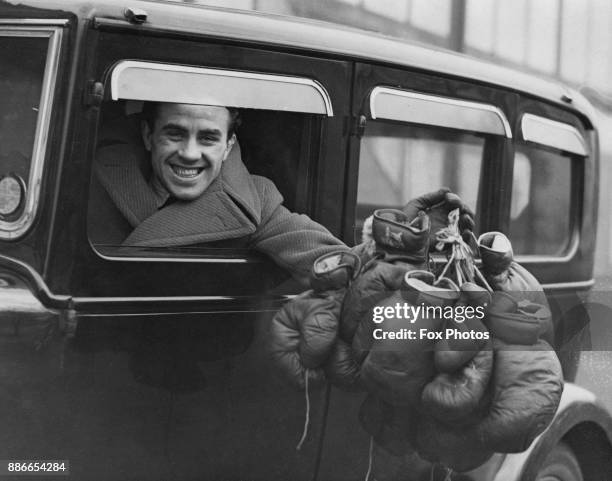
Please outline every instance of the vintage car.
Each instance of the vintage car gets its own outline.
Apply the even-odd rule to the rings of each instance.
[[[366,217],[374,208],[402,206],[409,199],[447,184],[475,209],[478,232],[503,231],[513,240],[516,256],[543,284],[554,312],[556,346],[567,380],[562,402],[552,426],[523,454],[499,455],[468,476],[475,480],[612,480],[612,423],[609,415],[592,393],[574,383],[580,350],[589,347],[587,310],[582,307],[593,281],[598,185],[598,138],[592,107],[580,94],[550,81],[463,56],[328,24],[235,10],[136,0],[0,0],[0,443],[1,460],[64,460],[74,480],[353,480],[367,476],[370,439],[357,420],[363,393],[346,393],[329,386],[310,389],[309,432],[300,450],[296,450],[305,419],[305,397],[275,372],[265,348],[267,326],[280,305],[300,290],[280,268],[240,245],[199,245],[180,248],[119,246],[103,238],[107,220],[90,202],[96,148],[112,135],[138,138],[138,116],[144,100],[241,107],[242,125],[237,132],[243,160],[251,172],[273,180],[290,210],[307,214],[352,246]]]

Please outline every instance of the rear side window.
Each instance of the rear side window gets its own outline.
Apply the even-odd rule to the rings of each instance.
[[[444,186],[459,194],[465,202],[475,210],[479,211],[481,176],[484,169],[483,161],[487,146],[496,139],[511,138],[510,127],[503,112],[493,105],[428,94],[381,85],[373,87],[368,98],[369,120],[366,124],[360,144],[358,185],[354,229],[355,240],[360,237],[364,221],[374,210],[382,208],[401,208],[411,199]]]
[[[575,206],[580,204],[578,185],[584,168],[583,158],[587,155],[586,144],[579,131],[571,126],[526,113],[522,122],[522,133],[525,141],[516,144],[515,148],[511,210],[510,215],[510,235],[513,240],[515,255],[530,255],[563,256],[571,249],[576,218]]]
[[[356,227],[359,234],[364,219],[376,209],[389,207],[400,208],[413,198],[444,186],[448,186],[474,208],[477,204],[484,145],[484,138],[471,134],[437,128],[381,122],[372,122],[367,125],[361,144],[356,220]]]
[[[571,238],[571,183],[572,161],[570,157],[528,146],[521,146],[515,151],[511,210],[510,235],[513,240],[513,247],[516,254],[535,255],[562,255],[568,246]]]
[[[39,183],[47,140],[47,131],[56,72],[61,30],[49,28],[27,29],[3,27],[0,32],[0,238],[15,238],[24,233],[32,222],[37,204]]]

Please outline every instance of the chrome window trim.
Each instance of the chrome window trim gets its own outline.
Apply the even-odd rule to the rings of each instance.
[[[2,18],[0,21],[0,26],[9,25],[19,25],[48,26],[64,26],[68,25],[69,21],[68,19],[18,19]]]
[[[279,309],[259,309],[255,310],[239,310],[203,311],[199,310],[195,311],[179,312],[168,311],[151,313],[118,313],[106,314],[102,313],[86,314],[79,313],[78,318],[85,318],[91,317],[98,318],[137,317],[157,317],[170,315],[175,316],[201,314],[226,314],[249,313],[276,313]],[[100,298],[75,298],[76,302],[86,301],[82,304],[93,303],[115,303],[116,298]],[[210,302],[209,298],[190,298],[186,301],[201,302]],[[162,302],[166,299],[160,298],[150,298],[146,302]],[[138,302],[143,298],[125,298],[130,302]],[[186,299],[176,298],[170,298],[174,301],[184,302]]]
[[[161,296],[153,297],[147,296],[139,297],[135,296],[123,297],[112,296],[108,297],[76,297],[72,298],[74,305],[81,307],[89,304],[110,303],[117,305],[136,305],[158,304],[159,309],[163,309],[164,305],[174,305],[178,303],[192,302],[205,303],[228,301],[233,301],[237,299],[236,297],[226,296]],[[125,316],[148,316],[146,317],[169,315],[184,315],[213,313],[211,314],[228,313],[267,312],[277,312],[278,309],[270,308],[262,308],[258,309],[224,309],[190,310],[181,312],[158,310],[155,312],[145,312],[141,313],[135,312],[123,313],[119,314],[115,313],[79,313],[79,317],[114,317],[118,315]],[[295,295],[279,295],[277,299],[285,301],[297,296]]]
[[[141,255],[139,256],[117,256],[102,254],[90,240],[89,244],[91,249],[98,257],[107,261],[132,262],[156,262],[179,263],[224,263],[241,264],[248,263],[249,259],[246,257],[234,257],[230,258],[220,257],[216,257],[212,258],[208,257],[150,257]]]
[[[521,129],[524,141],[532,142],[582,156],[588,156],[587,142],[579,131],[571,125],[561,122],[551,120],[547,118],[528,113],[524,113],[521,119]]]
[[[501,109],[493,105],[457,99],[425,94],[400,89],[381,86],[376,86],[371,91],[369,101],[371,119],[382,119],[452,128],[496,135],[502,135],[507,138],[512,138],[512,132],[509,122]],[[444,107],[448,109],[460,109],[464,112],[473,112],[491,115],[499,121],[497,128],[487,128],[477,123],[483,123],[472,120],[472,125],[467,125],[466,118],[459,119],[459,121],[448,116],[448,112],[438,118],[432,119],[431,107]],[[406,105],[402,109],[402,115],[387,114],[380,112],[376,104],[377,99],[383,96],[392,96],[397,100],[404,100]],[[427,108],[420,110],[414,106]]]
[[[187,258],[179,257],[175,258],[159,257],[129,257],[109,256],[102,254],[94,247],[93,249],[100,258],[109,261],[132,262],[156,262],[179,263],[227,263],[240,264],[249,262],[248,258]]]
[[[48,132],[59,64],[59,56],[63,32],[61,27],[46,27],[34,25],[30,26],[24,20],[24,27],[0,26],[0,37],[33,37],[48,38],[47,53],[39,106],[39,113],[36,124],[28,184],[26,195],[24,212],[17,220],[10,222],[0,221],[0,239],[9,240],[16,239],[24,235],[31,226],[35,218],[38,208],[41,186],[44,161],[48,140]]]
[[[121,60],[113,69],[110,80],[111,96],[113,100],[123,99],[147,101],[162,101],[184,103],[202,103],[200,98],[193,96],[181,89],[174,89],[171,93],[163,92],[163,96],[156,92],[145,92],[141,85],[137,92],[126,91],[121,84],[121,78],[132,69],[148,70],[152,72],[170,72],[188,75],[201,75],[203,80],[207,77],[215,78],[240,79],[270,83],[269,87],[275,84],[297,85],[310,88],[315,92],[322,106],[314,106],[308,109],[285,103],[267,107],[265,102],[241,99],[235,104],[210,98],[206,100],[207,104],[223,106],[227,105],[244,108],[253,108],[299,112],[317,114],[324,114],[330,117],[334,115],[330,96],[324,87],[315,80],[303,77],[297,77],[233,70],[190,66],[131,60]]]
[[[592,287],[595,285],[595,279],[592,279],[584,281],[579,281],[556,283],[550,283],[542,284],[542,288],[550,290],[571,289],[575,288],[580,289],[584,289]]]
[[[74,297],[72,302],[82,304],[84,303],[111,302],[119,304],[130,304],[136,302],[144,303],[157,302],[170,302],[170,303],[178,301],[183,302],[191,301],[202,302],[225,301],[232,301],[234,298],[230,296],[144,296],[140,297],[136,296],[129,296],[91,297],[87,297]],[[163,313],[149,313],[146,315],[160,315]],[[216,313],[220,311],[212,311]],[[112,313],[108,315],[113,315]]]

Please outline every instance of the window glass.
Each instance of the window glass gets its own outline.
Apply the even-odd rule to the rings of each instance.
[[[572,189],[571,182],[572,158],[555,152],[536,147],[522,145],[517,147],[514,160],[514,168],[510,226],[510,234],[515,254],[532,255],[562,255],[569,245],[571,233],[571,207]]]
[[[359,238],[364,219],[376,209],[388,207],[393,208],[401,208],[406,202],[415,197],[446,186],[461,196],[470,207],[477,209],[478,196],[484,143],[484,138],[469,134],[455,131],[386,122],[368,122],[361,142],[355,230],[356,238]]]
[[[0,30],[0,177],[11,174],[20,179],[27,190],[29,186],[30,169],[40,105],[48,42],[48,38],[31,38],[23,36],[8,36]],[[24,206],[22,201],[17,210],[5,215],[0,215],[0,220],[11,222],[19,218]]]

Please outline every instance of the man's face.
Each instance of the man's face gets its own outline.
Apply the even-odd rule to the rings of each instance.
[[[150,152],[155,184],[161,186],[173,196],[181,200],[192,200],[200,196],[220,173],[222,163],[227,157],[233,145],[235,138],[228,139],[228,130],[230,119],[228,110],[223,107],[162,103],[158,105],[153,131],[145,121],[142,127],[143,140],[146,148]]]

